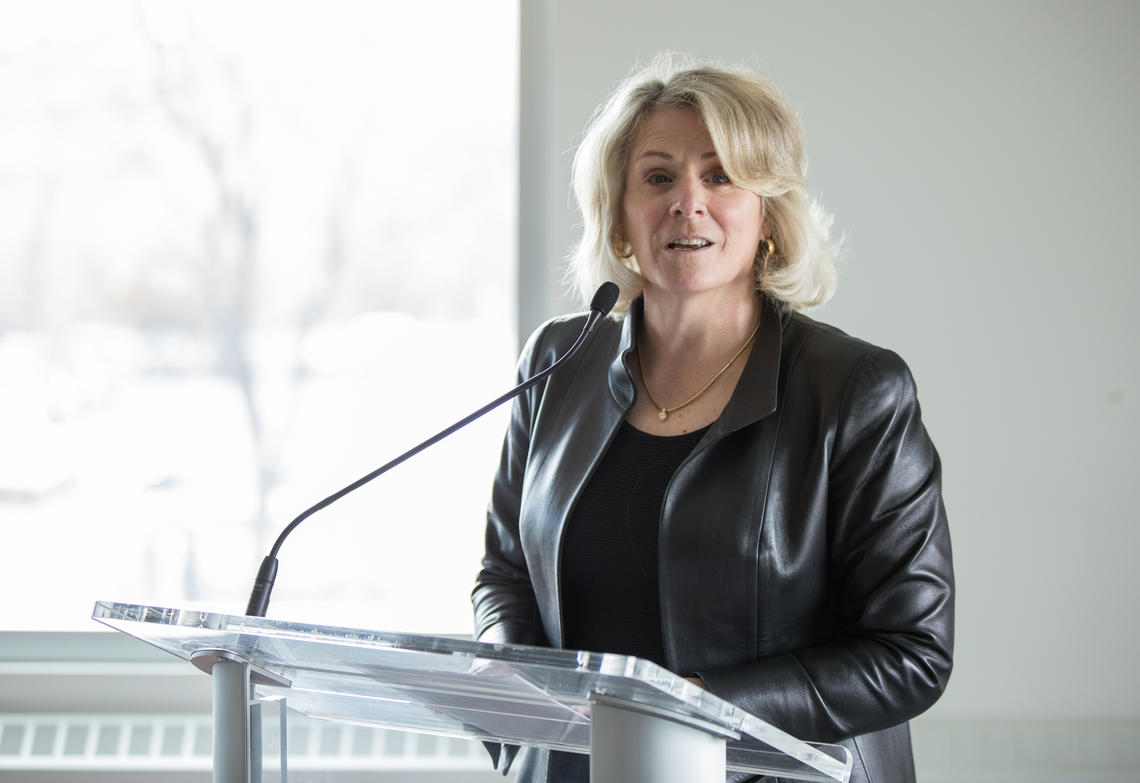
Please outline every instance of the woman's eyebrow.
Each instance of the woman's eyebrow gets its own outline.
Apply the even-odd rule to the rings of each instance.
[[[647,150],[637,155],[635,159],[638,160],[649,157],[658,157],[667,160],[673,160],[674,158],[670,153],[656,150]],[[719,155],[714,149],[701,155],[702,160],[715,158]]]
[[[647,150],[637,155],[637,161],[645,158],[656,157],[662,158],[668,160],[673,160],[673,156],[669,153],[655,150]]]

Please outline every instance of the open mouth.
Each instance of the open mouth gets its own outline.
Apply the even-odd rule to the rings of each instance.
[[[697,250],[711,245],[712,243],[706,240],[698,238],[683,238],[674,240],[668,243],[667,247],[672,250]]]

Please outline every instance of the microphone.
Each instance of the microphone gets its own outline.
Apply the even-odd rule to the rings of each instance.
[[[592,298],[586,322],[576,340],[566,352],[548,367],[496,399],[405,452],[389,462],[317,503],[297,516],[281,533],[260,566],[245,614],[252,617],[265,617],[278,566],[277,555],[286,537],[305,519],[443,439],[535,385],[559,367],[581,347],[598,322],[609,313],[617,301],[619,290],[618,285],[607,281],[601,285]]]

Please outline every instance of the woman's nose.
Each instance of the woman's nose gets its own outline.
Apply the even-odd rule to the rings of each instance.
[[[675,217],[687,218],[704,214],[707,206],[704,190],[699,179],[684,178],[677,181],[677,191],[670,212]]]

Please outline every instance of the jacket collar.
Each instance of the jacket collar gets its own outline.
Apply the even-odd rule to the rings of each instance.
[[[770,415],[776,408],[783,334],[791,315],[764,296],[761,324],[737,387],[721,415],[710,428],[709,436],[721,437]],[[609,368],[608,377],[611,394],[622,409],[627,410],[632,406],[636,397],[636,387],[627,360],[637,344],[637,337],[643,313],[643,300],[639,296],[631,304],[623,320],[617,350]]]

